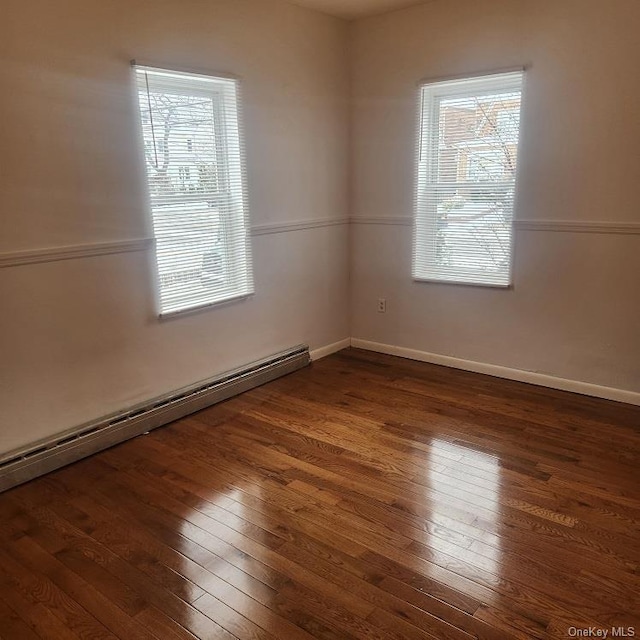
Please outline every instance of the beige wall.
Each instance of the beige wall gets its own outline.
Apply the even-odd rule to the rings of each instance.
[[[254,225],[321,219],[344,219],[347,215],[347,26],[341,21],[274,0],[3,0],[0,24],[0,147],[2,154],[0,201],[0,254],[132,239],[149,236],[129,61],[133,58],[162,64],[233,73],[243,80],[250,205]],[[0,453],[13,449],[302,342],[316,348],[348,337],[348,226],[336,225],[253,237],[256,295],[247,301],[161,322],[154,317],[152,256],[144,251],[0,269]]]
[[[517,216],[519,220],[640,223],[640,117],[640,85],[638,81],[640,2],[633,0],[438,0],[425,5],[359,21],[352,27],[353,143],[352,216],[374,219],[352,226],[352,336],[361,339],[622,389],[640,392],[640,235],[563,232],[551,225],[549,231],[519,229],[515,239],[515,288],[507,291],[410,281],[411,226],[379,222],[404,222],[412,213],[416,84],[421,79],[527,65]],[[388,313],[376,313],[378,296],[388,300]]]
[[[256,294],[249,300],[159,323],[154,314],[152,254],[143,251],[56,262],[0,268],[0,452],[9,451],[303,341],[317,349],[347,336],[624,389],[640,391],[640,235],[519,230],[516,235],[515,288],[510,291],[413,283],[410,278],[411,227],[403,224],[412,213],[415,88],[418,79],[529,64],[522,144],[519,219],[640,223],[638,81],[640,2],[631,0],[581,0],[443,0],[351,24],[274,0],[4,0],[0,25],[0,150],[0,258],[23,251],[142,238],[149,235],[129,59],[238,74],[243,80],[251,213],[256,226],[312,220],[342,220],[350,212],[367,224],[334,225],[253,237]],[[376,314],[377,297],[388,299],[388,313]],[[354,102],[347,112],[350,82]]]

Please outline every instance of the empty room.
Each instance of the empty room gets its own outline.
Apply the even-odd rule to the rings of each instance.
[[[640,636],[640,1],[632,0],[0,0],[0,363],[0,640],[509,640]]]

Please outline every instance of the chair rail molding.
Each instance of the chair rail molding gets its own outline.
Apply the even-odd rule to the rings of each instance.
[[[620,222],[576,221],[529,220],[514,220],[514,228],[519,231],[536,231],[561,232],[634,235],[640,234],[640,223]]]
[[[0,268],[4,268],[24,265],[53,262],[66,260],[140,251],[146,251],[154,245],[154,238],[141,238],[137,239],[108,242],[81,244],[70,246],[55,247],[0,253]]]

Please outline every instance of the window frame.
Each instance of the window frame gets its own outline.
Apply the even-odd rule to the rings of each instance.
[[[412,251],[412,279],[416,282],[447,284],[504,289],[513,289],[514,257],[514,220],[516,216],[519,181],[520,154],[525,81],[525,67],[507,69],[442,78],[420,80],[417,89],[417,102],[416,147]],[[448,98],[478,97],[519,91],[519,115],[516,142],[516,170],[513,180],[495,181],[461,181],[449,182],[438,179],[441,102]],[[438,198],[428,198],[429,189],[467,188],[484,184],[499,188],[513,188],[508,252],[507,282],[494,282],[490,273],[480,269],[440,266],[436,265],[438,218],[437,212]],[[464,274],[464,278],[450,277],[454,271]]]
[[[252,253],[247,191],[247,178],[242,119],[242,108],[240,79],[233,75],[154,64],[132,60],[131,65],[137,108],[139,137],[146,191],[146,207],[150,220],[154,240],[156,309],[160,319],[201,311],[248,298],[254,294]],[[138,74],[146,72],[154,75],[154,88],[184,96],[202,96],[212,100],[213,145],[215,149],[216,190],[197,191],[153,196],[145,147],[145,125],[140,104],[142,93]],[[198,301],[171,305],[163,301],[162,290],[161,260],[158,248],[160,235],[156,226],[156,208],[163,206],[178,206],[201,201],[220,202],[222,210],[229,215],[218,212],[219,236],[221,237],[225,295],[212,300]],[[188,77],[212,84],[206,89],[190,86],[186,92],[184,84]],[[195,136],[188,141],[195,145]]]

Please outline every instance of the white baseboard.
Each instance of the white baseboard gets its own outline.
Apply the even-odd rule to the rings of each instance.
[[[408,348],[390,345],[360,339],[352,338],[350,346],[367,350],[464,370],[560,390],[636,405],[640,405],[640,393],[627,390],[613,388],[522,370],[431,353]]]
[[[318,360],[334,353],[351,346],[351,338],[347,338],[342,340],[311,351],[310,354],[311,360],[314,361]]]

